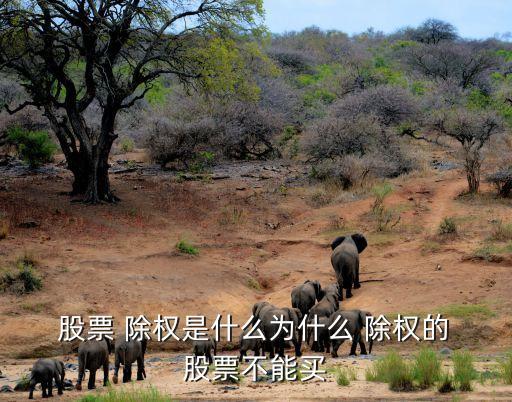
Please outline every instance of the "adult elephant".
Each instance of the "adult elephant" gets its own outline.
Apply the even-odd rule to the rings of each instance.
[[[82,383],[86,368],[89,372],[88,389],[95,389],[96,370],[103,368],[104,377],[103,386],[107,386],[108,382],[109,364],[109,355],[112,351],[112,346],[111,341],[107,338],[105,338],[100,341],[96,340],[88,340],[80,344],[78,350],[78,355],[79,369],[76,387],[77,391],[82,389]]]
[[[360,288],[359,273],[359,255],[367,246],[367,239],[360,233],[347,236],[338,237],[332,242],[331,247],[332,249],[331,262],[335,272],[340,289],[345,289],[347,298],[352,297],[352,285],[355,289]]]
[[[297,308],[300,310],[303,316],[309,313],[310,309],[314,306],[316,301],[320,301],[324,294],[319,281],[314,281],[306,280],[304,283],[293,288],[291,294],[291,301],[292,307]]]
[[[144,364],[144,357],[147,346],[147,341],[145,338],[141,341],[135,340],[126,341],[125,335],[120,335],[115,342],[115,361],[114,374],[112,379],[114,384],[118,384],[118,374],[121,363],[123,366],[123,383],[131,382],[132,366],[133,362],[137,362],[137,381],[143,380],[146,376]]]
[[[273,307],[271,308],[266,308],[260,318],[261,320],[261,328],[265,338],[265,350],[270,353],[270,358],[274,358],[276,351],[279,356],[284,357],[284,350],[286,342],[285,338],[289,335],[284,330],[285,325],[281,326],[278,321],[282,322],[287,321],[293,323],[293,332],[291,335],[291,340],[295,349],[295,355],[300,358],[301,354],[301,341],[298,332],[298,325],[302,319],[302,315],[299,309],[286,307],[280,308]]]

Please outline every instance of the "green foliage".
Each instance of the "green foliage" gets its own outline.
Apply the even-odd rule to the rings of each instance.
[[[510,223],[505,223],[501,220],[498,220],[494,223],[493,227],[493,231],[491,235],[491,240],[500,241],[508,241],[512,240],[512,224]]]
[[[344,367],[336,367],[334,371],[334,375],[336,382],[339,386],[349,386],[351,381],[355,381],[357,378],[357,374],[354,368],[350,367],[342,368]]]
[[[413,389],[413,373],[409,364],[395,351],[392,351],[387,353],[384,357],[374,362],[373,366],[367,369],[366,376],[367,381],[382,382],[388,383],[391,390],[396,391],[409,391]]]
[[[441,235],[453,234],[457,233],[457,226],[454,218],[452,217],[445,217],[441,222],[438,229],[438,233]]]
[[[45,131],[31,131],[23,129],[19,127],[11,127],[7,133],[7,138],[8,142],[16,147],[19,156],[32,168],[38,167],[45,163],[51,162],[58,147],[53,142]]]
[[[196,154],[193,161],[189,167],[189,171],[193,173],[202,173],[206,171],[214,165],[215,159],[215,153],[208,151],[202,151]]]
[[[176,246],[176,250],[181,253],[195,256],[199,254],[199,250],[191,244],[186,241],[186,240],[182,239],[177,242]]]
[[[452,304],[444,306],[440,309],[440,313],[447,316],[455,318],[465,319],[478,318],[482,319],[491,318],[497,315],[487,306],[482,304]]]
[[[508,352],[504,360],[500,362],[500,374],[502,379],[504,383],[508,385],[512,385],[512,352]]]
[[[77,400],[80,402],[137,402],[141,401],[150,402],[170,402],[173,400],[169,397],[164,395],[155,388],[151,387],[146,389],[126,389],[118,390],[109,387],[108,391],[104,393],[89,394]]]
[[[0,290],[7,291],[20,295],[33,292],[42,288],[42,281],[35,268],[33,261],[25,258],[20,258],[16,263],[14,268],[10,269],[4,269],[0,276]]]
[[[453,377],[450,373],[449,371],[444,371],[441,375],[437,388],[439,393],[448,393],[454,391],[455,389],[453,382]]]
[[[415,356],[415,360],[413,366],[413,374],[414,378],[418,383],[421,388],[426,389],[433,385],[437,381],[439,380],[441,372],[441,363],[435,351],[430,348],[422,348],[419,353]]]
[[[134,140],[128,137],[123,137],[120,141],[120,148],[124,153],[133,152],[134,148],[135,148],[135,145]]]
[[[471,391],[472,389],[471,382],[477,378],[477,373],[473,365],[473,358],[471,354],[467,351],[455,351],[452,358],[454,365],[454,378],[455,382],[458,386],[461,391]]]
[[[395,217],[395,213],[384,205],[385,198],[389,196],[393,192],[393,188],[391,184],[386,182],[381,184],[376,185],[372,188],[372,192],[375,197],[374,202],[372,206],[372,213],[377,223],[377,231],[384,231],[395,226],[400,220],[400,216]]]
[[[145,95],[145,98],[151,106],[160,106],[165,104],[168,96],[172,91],[172,89],[164,84],[163,78],[159,78],[152,83],[151,89],[149,89]]]

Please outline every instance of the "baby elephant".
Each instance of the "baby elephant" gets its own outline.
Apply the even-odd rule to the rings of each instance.
[[[115,385],[118,383],[118,372],[121,364],[123,364],[123,383],[129,382],[131,381],[132,367],[133,362],[137,362],[137,380],[143,380],[146,376],[144,365],[144,357],[147,346],[147,340],[138,341],[134,340],[126,341],[126,337],[123,335],[116,339],[115,346],[115,363],[114,374],[112,379]]]
[[[243,357],[247,355],[247,351],[251,350],[254,352],[254,356],[260,356],[264,355],[263,347],[264,349],[263,339],[245,339],[244,336],[246,336],[249,330],[245,330],[240,336],[240,352],[239,361],[241,362],[243,361]]]
[[[352,338],[352,343],[350,353],[350,355],[355,356],[358,343],[360,347],[360,352],[363,356],[367,354],[366,347],[361,332],[366,325],[366,317],[371,316],[371,313],[360,310],[341,310],[333,314],[330,318],[329,324],[330,328],[331,346],[332,346],[331,355],[333,358],[338,357],[337,351],[345,339],[333,339],[333,336],[336,334],[340,337],[345,335],[345,330],[349,333]],[[373,343],[373,339],[370,338],[369,345],[369,353],[371,354]],[[345,323],[343,330],[339,328]],[[338,315],[340,318],[336,322]]]
[[[208,338],[210,339],[204,340],[200,340],[194,341],[193,346],[193,350],[194,356],[205,356],[208,358],[209,364],[213,364],[212,351],[213,349],[213,356],[215,356],[217,352],[217,344],[216,340],[212,337]]]
[[[55,380],[58,390],[58,394],[62,396],[63,390],[63,385],[65,374],[64,366],[63,362],[53,359],[39,359],[34,364],[31,372],[29,390],[29,399],[33,399],[33,394],[36,384],[40,383],[42,388],[42,398],[52,397],[53,380]]]

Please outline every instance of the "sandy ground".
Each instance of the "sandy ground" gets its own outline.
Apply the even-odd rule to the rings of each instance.
[[[334,280],[328,244],[337,235],[358,232],[367,234],[369,247],[361,256],[361,280],[379,280],[365,283],[341,307],[366,309],[377,315],[404,313],[423,316],[441,311],[448,306],[483,305],[490,314],[452,317],[449,342],[435,347],[467,347],[478,353],[495,354],[512,347],[512,299],[510,291],[512,271],[510,254],[502,254],[492,262],[473,258],[474,251],[485,244],[496,220],[510,221],[510,201],[495,200],[489,188],[484,187],[482,195],[472,198],[458,196],[465,188],[465,179],[456,171],[432,171],[393,180],[395,190],[385,204],[402,217],[391,231],[377,232],[369,215],[372,199],[365,197],[339,197],[323,207],[314,202],[318,189],[295,177],[304,176],[300,168],[269,163],[228,167],[212,179],[178,181],[169,174],[156,175],[143,169],[133,172],[112,175],[113,186],[123,201],[117,205],[88,206],[69,202],[69,197],[61,193],[69,188],[69,175],[60,169],[44,173],[0,178],[0,210],[11,226],[8,238],[0,241],[0,261],[7,266],[25,253],[36,259],[45,284],[42,291],[22,296],[0,293],[0,368],[8,377],[17,376],[16,370],[37,356],[60,355],[73,359],[72,346],[59,344],[59,316],[66,315],[112,314],[120,327],[126,315],[146,314],[150,319],[159,314],[180,316],[202,314],[213,320],[217,314],[232,314],[235,322],[245,323],[255,301],[267,300],[277,305],[289,305],[291,288],[307,279],[317,279],[326,284]],[[385,386],[356,381],[350,387],[341,389],[331,379],[325,384],[272,384],[242,385],[240,390],[223,391],[220,386],[183,384],[182,373],[168,376],[170,366],[150,367],[148,382],[175,396],[206,399],[249,398],[271,399],[276,392],[284,399],[323,397],[328,398],[364,398],[368,395],[392,398]],[[440,221],[447,216],[455,216],[458,224],[458,236],[441,237],[436,234]],[[175,243],[184,238],[199,248],[199,256],[187,256],[176,252]],[[498,385],[463,396],[477,399],[481,391],[498,398],[505,394],[512,400],[511,390]],[[151,351],[190,349],[181,343],[157,344],[152,342]],[[431,399],[434,391],[401,395],[399,399]],[[408,354],[417,348],[416,344],[393,345]],[[37,221],[37,227],[28,229],[18,228],[19,223]],[[140,159],[140,153],[125,158]],[[376,348],[377,356],[386,347]]]

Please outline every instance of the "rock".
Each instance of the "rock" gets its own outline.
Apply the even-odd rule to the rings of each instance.
[[[73,363],[65,363],[65,365],[64,366],[66,370],[69,370],[74,371],[78,370],[78,365]]]
[[[437,264],[436,267],[436,271],[441,271],[442,270],[442,266],[439,264]]]
[[[73,382],[69,379],[65,379],[64,382],[64,390],[73,390],[74,388]]]
[[[40,225],[38,222],[34,221],[24,221],[26,222],[22,222],[17,226],[20,228],[34,228],[39,226]]]
[[[13,393],[14,391],[9,385],[5,385],[0,388],[0,393]]]
[[[227,391],[234,390],[238,390],[239,388],[240,387],[227,385],[221,388],[221,389],[227,392]]]
[[[450,355],[452,354],[452,350],[451,349],[447,347],[444,347],[440,349],[440,354],[445,355]]]
[[[156,357],[152,357],[148,359],[146,359],[146,362],[150,363],[157,362],[161,362],[162,360],[162,358]]]

